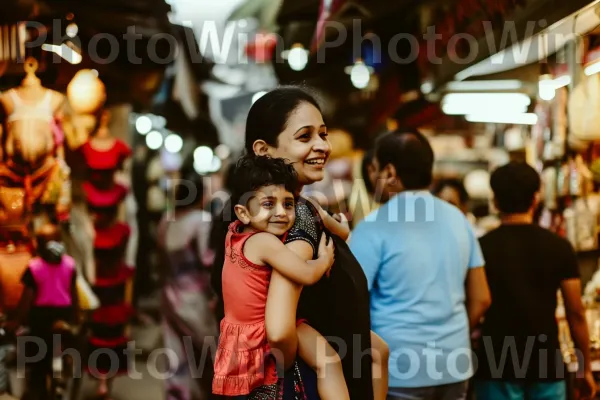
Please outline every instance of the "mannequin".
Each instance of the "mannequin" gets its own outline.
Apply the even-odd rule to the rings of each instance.
[[[131,230],[124,218],[125,205],[124,201],[128,194],[129,188],[117,179],[119,171],[123,170],[132,152],[126,143],[112,135],[109,128],[111,113],[105,110],[99,114],[97,127],[80,149],[87,168],[86,180],[82,185],[95,229],[93,248],[94,266],[94,280],[90,282],[101,304],[93,314],[89,343],[92,350],[111,350],[120,355],[128,340],[128,323],[134,312],[131,306],[131,293],[133,270],[125,261],[126,250],[131,239]],[[110,391],[111,381],[110,364],[104,359],[99,362],[98,393],[99,397],[106,397]],[[126,360],[119,359],[117,373],[125,373],[127,369]],[[107,331],[112,333],[107,337]]]
[[[35,59],[29,57],[25,64],[26,75],[20,87],[9,90],[1,96],[0,100],[8,116],[3,147],[0,154],[6,163],[34,170],[45,162],[48,156],[53,154],[54,149],[63,145],[57,142],[55,131],[53,127],[55,115],[64,101],[64,95],[43,87],[40,80],[35,74],[39,65]]]

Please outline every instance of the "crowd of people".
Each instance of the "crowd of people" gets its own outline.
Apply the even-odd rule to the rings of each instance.
[[[327,212],[314,200],[302,196],[303,187],[322,180],[331,149],[319,103],[301,87],[282,87],[265,94],[253,104],[246,122],[246,153],[236,164],[230,175],[231,196],[218,215],[210,217],[203,209],[205,198],[199,176],[183,175],[197,187],[192,200],[161,221],[158,240],[163,254],[162,306],[164,344],[178,355],[179,365],[170,365],[175,374],[166,383],[168,400],[222,398],[241,399],[420,399],[460,400],[474,395],[478,399],[567,399],[566,373],[561,354],[556,321],[557,291],[563,293],[566,315],[579,358],[580,395],[592,399],[595,391],[577,261],[570,243],[533,223],[541,184],[537,172],[527,164],[512,162],[492,172],[491,185],[502,225],[479,239],[468,217],[467,196],[460,184],[445,182],[432,189],[434,153],[426,137],[415,130],[402,129],[379,136],[363,170],[380,207],[352,226],[344,216]],[[58,250],[55,241],[41,240],[49,255],[33,261],[24,279],[29,290],[23,303],[39,307],[71,307],[77,299],[69,294],[73,277],[68,258],[53,255]],[[201,379],[191,374],[183,338],[191,338],[196,355],[213,337],[219,337],[215,359],[207,362]],[[190,199],[189,184],[175,190],[175,199]],[[48,298],[48,275],[62,296]]]

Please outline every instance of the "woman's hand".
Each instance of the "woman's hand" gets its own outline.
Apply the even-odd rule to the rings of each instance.
[[[321,237],[318,253],[318,257],[316,261],[320,262],[325,274],[329,277],[330,269],[334,262],[335,258],[335,253],[334,249],[333,240],[329,239],[329,243],[327,243],[327,237],[324,232]]]

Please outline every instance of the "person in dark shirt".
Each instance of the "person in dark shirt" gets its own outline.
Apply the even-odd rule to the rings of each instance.
[[[591,370],[588,329],[581,297],[581,283],[575,254],[569,242],[549,231],[533,224],[533,213],[537,204],[540,180],[536,171],[527,164],[512,162],[497,169],[490,177],[495,203],[501,214],[502,225],[481,238],[480,243],[486,263],[486,273],[493,301],[485,317],[482,328],[482,340],[477,351],[479,366],[476,373],[475,390],[478,399],[566,399],[565,368],[560,349],[557,323],[555,317],[558,289],[562,294],[567,318],[575,346],[579,355],[579,375],[583,382],[582,392],[584,398],[593,397],[596,388]]]

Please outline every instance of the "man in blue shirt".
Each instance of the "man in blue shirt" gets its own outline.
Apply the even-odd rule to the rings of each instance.
[[[350,247],[367,275],[370,293],[372,329],[388,343],[390,351],[389,368],[389,399],[437,399],[452,400],[465,398],[468,379],[473,375],[469,330],[477,324],[491,303],[489,291],[483,266],[484,262],[478,242],[467,220],[459,209],[433,196],[427,189],[431,185],[434,156],[428,140],[417,131],[400,131],[386,134],[377,141],[373,166],[376,172],[376,194],[384,205],[365,218],[352,233]]]

